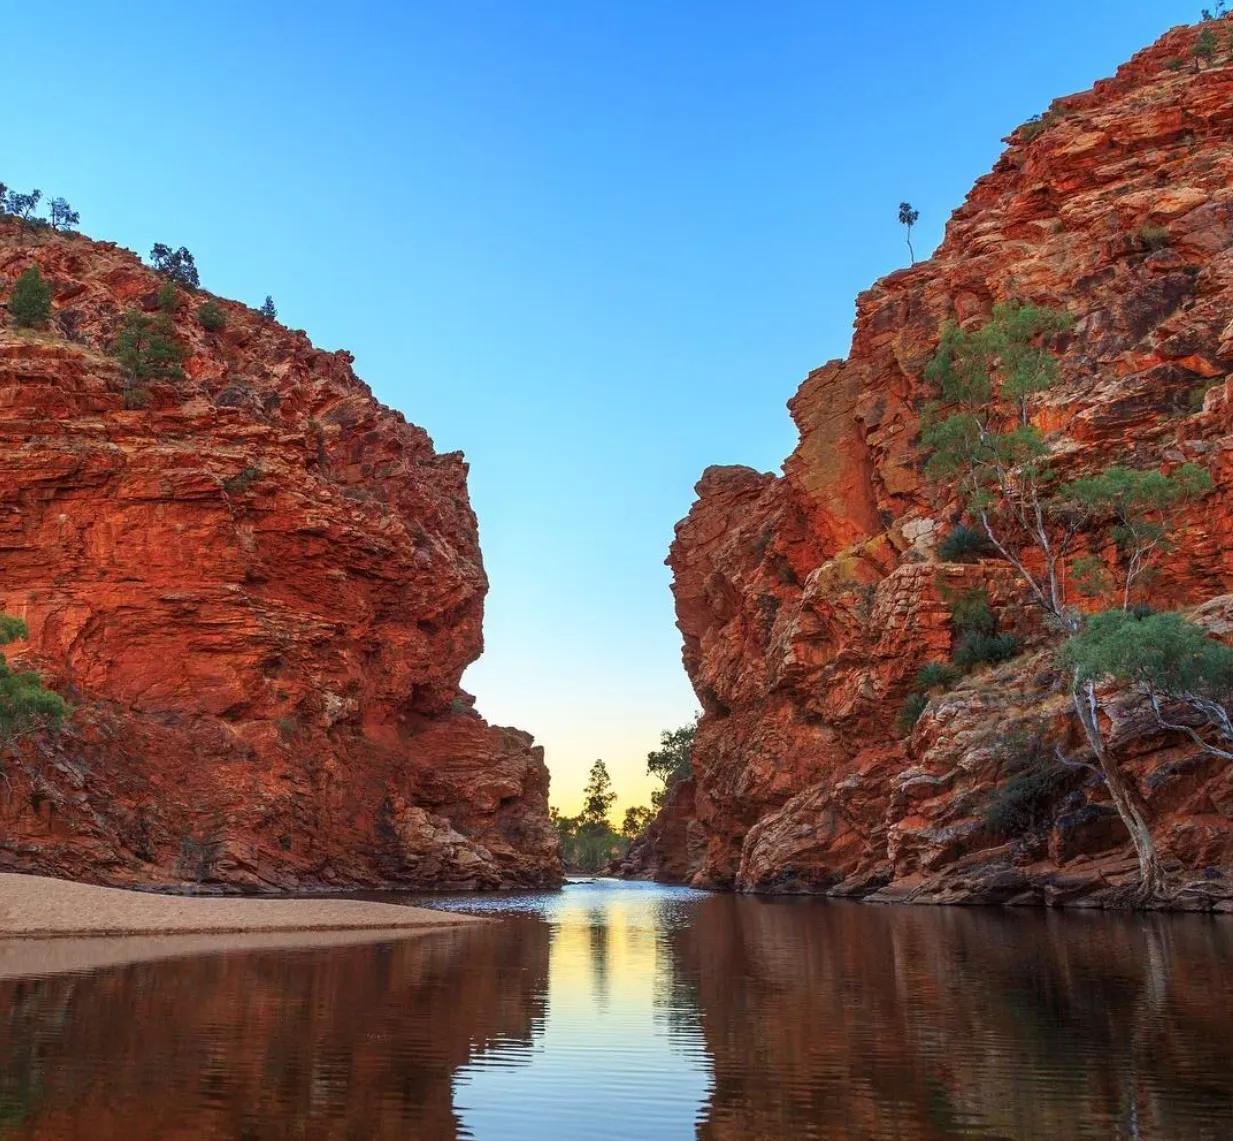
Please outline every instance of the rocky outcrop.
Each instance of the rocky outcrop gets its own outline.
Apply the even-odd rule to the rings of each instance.
[[[436,454],[426,433],[376,401],[343,352],[329,353],[240,304],[216,298],[227,324],[211,333],[196,318],[204,295],[177,289],[172,322],[185,356],[182,378],[134,384],[108,352],[126,308],[154,314],[161,279],[125,250],[0,219],[0,295],[35,262],[54,288],[54,323],[45,333],[0,329],[0,606],[26,619],[32,637],[12,656],[43,674],[76,708],[64,734],[24,746],[0,783],[0,867],[112,883],[199,883],[255,889],[367,885],[455,888],[551,885],[562,876],[547,808],[548,771],[529,734],[484,723],[459,685],[464,668],[480,654],[485,577],[461,454]]]
[[[1090,91],[1058,100],[1041,121],[1014,131],[995,169],[977,183],[932,259],[886,277],[859,297],[850,356],[812,372],[789,405],[801,437],[780,478],[743,468],[709,468],[669,554],[684,661],[704,710],[695,747],[692,819],[652,829],[634,874],[687,867],[682,877],[702,886],[938,901],[1095,902],[1115,898],[1134,864],[1099,779],[1076,780],[1056,791],[1047,825],[1010,838],[992,834],[983,816],[1017,749],[1045,729],[1053,743],[1076,739],[1048,653],[1029,655],[996,672],[974,677],[932,706],[906,740],[894,726],[912,675],[925,661],[947,657],[953,634],[947,598],[975,586],[986,588],[1001,624],[1032,645],[1036,632],[1007,565],[990,560],[945,565],[936,558],[937,539],[962,516],[959,501],[924,478],[919,413],[933,392],[922,376],[945,319],[978,327],[997,302],[1017,299],[1068,310],[1076,320],[1062,352],[1060,383],[1035,404],[1036,423],[1053,434],[1055,461],[1068,476],[1117,462],[1141,468],[1196,462],[1211,472],[1217,491],[1173,519],[1178,547],[1150,589],[1156,605],[1191,606],[1233,592],[1233,563],[1226,538],[1233,515],[1233,69],[1227,54],[1196,72],[1188,64],[1196,30],[1175,29]],[[1233,862],[1233,789],[1224,768],[1191,757],[1179,742],[1156,736],[1127,745],[1130,769],[1153,817],[1157,842],[1173,865],[1209,878],[1214,895],[1227,893]]]

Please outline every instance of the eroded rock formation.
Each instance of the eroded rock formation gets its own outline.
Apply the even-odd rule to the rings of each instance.
[[[547,815],[548,772],[529,734],[483,722],[459,684],[464,668],[480,654],[485,577],[461,454],[436,454],[426,432],[380,404],[353,372],[347,352],[328,353],[244,306],[219,299],[226,327],[208,333],[195,314],[205,295],[178,290],[172,321],[186,353],[183,379],[134,384],[108,352],[126,309],[155,313],[162,280],[128,251],[73,235],[53,235],[0,217],[0,295],[33,263],[54,287],[54,322],[45,333],[0,329],[0,605],[29,623],[30,642],[11,649],[76,705],[66,733],[25,745],[0,782],[0,866],[112,883],[207,883],[259,888],[393,884],[448,888],[554,884],[561,878],[556,840]]]
[[[1058,100],[1041,122],[1014,131],[999,162],[956,211],[933,258],[885,278],[859,297],[851,353],[811,373],[789,405],[801,437],[780,478],[743,468],[709,468],[669,554],[685,665],[705,711],[698,733],[691,812],[656,824],[636,858],[634,873],[750,890],[827,892],[884,899],[1091,902],[1112,898],[1135,864],[1099,779],[1079,781],[1058,798],[1049,827],[1011,838],[991,832],[982,813],[1005,776],[1008,746],[1045,725],[1054,740],[1077,742],[1063,683],[1043,651],[969,680],[932,704],[907,740],[894,727],[915,670],[950,653],[953,632],[947,596],[977,586],[986,587],[1003,627],[1032,638],[1031,615],[1005,563],[944,564],[935,557],[938,539],[962,516],[959,500],[924,479],[919,410],[934,394],[922,375],[946,319],[978,327],[998,302],[1015,299],[1068,310],[1076,320],[1061,359],[1061,383],[1038,399],[1035,422],[1056,435],[1056,462],[1067,476],[1119,463],[1165,469],[1190,460],[1210,471],[1217,491],[1172,520],[1178,547],[1150,588],[1157,606],[1193,606],[1233,592],[1233,386],[1233,66],[1224,47],[1214,65],[1192,70],[1193,27],[1173,30],[1090,91]],[[1157,843],[1174,866],[1209,877],[1216,897],[1228,893],[1233,862],[1233,780],[1225,764],[1195,757],[1179,741],[1159,736],[1137,738],[1126,760],[1152,815]],[[1211,604],[1206,617],[1221,627],[1227,600]]]

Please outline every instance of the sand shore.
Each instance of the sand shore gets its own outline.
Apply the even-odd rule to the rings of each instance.
[[[248,897],[209,898],[173,896],[80,884],[40,876],[0,873],[0,939],[57,937],[377,930],[405,933],[411,930],[482,924],[485,920],[458,914],[391,904],[339,899],[256,899]]]

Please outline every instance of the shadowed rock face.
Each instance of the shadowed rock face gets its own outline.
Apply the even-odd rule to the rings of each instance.
[[[58,741],[33,742],[9,768],[11,789],[0,784],[0,867],[118,883],[211,882],[254,888],[393,883],[443,888],[554,884],[561,876],[555,837],[547,817],[548,772],[529,734],[486,725],[460,687],[462,672],[482,652],[482,604],[487,587],[461,454],[437,454],[425,432],[375,400],[344,352],[327,353],[243,306],[216,299],[228,318],[221,332],[206,332],[195,317],[204,295],[178,292],[174,335],[187,348],[183,379],[130,386],[107,352],[126,308],[154,312],[160,279],[126,251],[79,237],[32,233],[0,218],[0,295],[34,262],[54,288],[54,328],[38,335],[0,329],[0,605],[27,620],[32,638],[16,654],[76,704],[74,723]]]
[[[1039,636],[1004,564],[942,565],[933,556],[937,541],[961,515],[961,504],[922,477],[919,410],[932,395],[922,376],[945,319],[979,327],[997,302],[1019,299],[1072,312],[1059,386],[1039,400],[1037,424],[1058,435],[1056,462],[1068,476],[1120,463],[1143,468],[1195,462],[1209,469],[1218,491],[1174,519],[1178,548],[1151,587],[1151,601],[1160,606],[1195,605],[1233,592],[1233,480],[1233,66],[1172,70],[1168,59],[1189,56],[1196,30],[1176,29],[1089,91],[1060,100],[1039,130],[1018,129],[998,162],[953,216],[935,257],[883,279],[858,298],[851,355],[812,372],[789,405],[801,437],[780,478],[734,467],[708,469],[669,553],[684,662],[704,709],[695,749],[692,818],[684,821],[679,803],[639,852],[635,874],[685,877],[698,885],[936,900],[1071,901],[1100,898],[1130,871],[1125,840],[1098,782],[1071,789],[1046,833],[1009,842],[982,828],[983,807],[1004,776],[1006,741],[1043,723],[1062,741],[1073,734],[1059,685],[1044,654],[968,682],[932,705],[908,741],[900,740],[894,724],[915,670],[952,649],[947,593],[984,586],[1004,629]],[[1129,759],[1167,859],[1212,877],[1233,863],[1233,790],[1227,766],[1196,761],[1173,740],[1146,739]]]

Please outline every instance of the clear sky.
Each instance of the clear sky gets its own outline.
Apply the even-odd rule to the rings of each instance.
[[[528,728],[547,749],[555,803],[573,812],[590,762],[607,760],[624,806],[649,799],[642,761],[663,728],[685,723],[697,707],[681,665],[664,554],[704,466],[724,462],[775,470],[795,441],[784,403],[809,369],[848,350],[855,294],[907,259],[896,207],[906,197],[920,210],[917,254],[933,249],[949,214],[1001,151],[1001,137],[1056,96],[1085,88],[1170,26],[1197,19],[1200,0],[1040,0],[1029,6],[958,0],[912,5],[806,0],[377,0],[106,4],[63,0],[47,11],[29,5],[6,13],[0,56],[6,91],[0,137],[0,180],[70,199],[86,233],[146,252],[156,240],[192,249],[206,288],[256,304],[272,293],[283,320],[327,348],[347,347],[379,397],[428,429],[440,450],[465,450],[490,579],[486,653],[464,680],[491,721]]]

